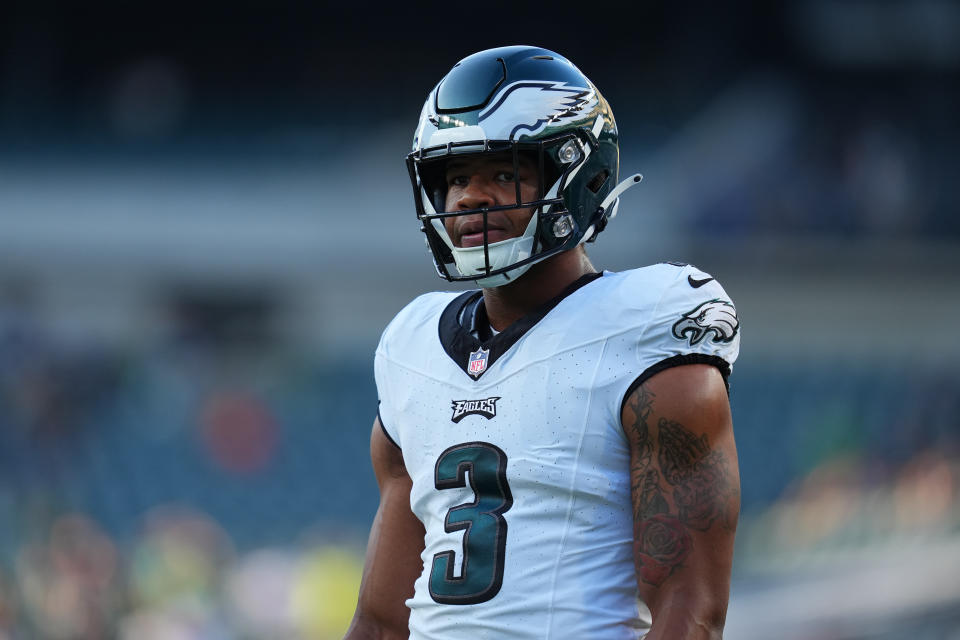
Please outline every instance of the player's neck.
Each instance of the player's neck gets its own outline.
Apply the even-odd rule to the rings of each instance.
[[[578,248],[557,255],[533,266],[522,276],[512,283],[500,287],[483,289],[484,303],[490,324],[497,331],[502,331],[514,322],[560,294],[571,284],[583,276],[596,271],[583,250]]]

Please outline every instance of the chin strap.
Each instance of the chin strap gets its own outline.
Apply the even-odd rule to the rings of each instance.
[[[604,230],[608,221],[617,215],[619,200],[619,196],[628,189],[642,181],[643,176],[638,173],[630,176],[618,184],[608,195],[602,202],[595,213],[594,218],[597,221],[595,225],[591,225],[581,240],[581,243],[594,241],[599,233]]]
[[[604,200],[599,207],[602,213],[605,213],[612,203],[612,208],[609,215],[605,215],[607,220],[614,218],[616,215],[619,202],[618,201],[619,196],[628,189],[640,183],[644,177],[638,173],[630,176],[617,185]]]

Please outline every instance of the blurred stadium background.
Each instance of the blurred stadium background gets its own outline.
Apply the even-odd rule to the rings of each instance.
[[[414,216],[403,160],[425,94],[453,62],[475,50],[504,44],[533,43],[567,54],[603,90],[619,119],[624,170],[645,173],[643,188],[627,193],[616,222],[591,251],[595,264],[613,271],[667,259],[690,261],[716,275],[739,304],[745,345],[731,382],[744,500],[726,637],[835,640],[960,638],[960,343],[959,339],[960,195],[960,4],[946,1],[794,0],[779,3],[483,5],[369,7],[254,3],[6,3],[0,21],[0,639],[337,639],[352,614],[365,539],[378,497],[367,459],[369,428],[376,409],[371,356],[382,327],[414,294],[446,285],[434,276]]]

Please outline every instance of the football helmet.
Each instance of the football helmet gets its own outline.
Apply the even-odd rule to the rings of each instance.
[[[597,237],[616,212],[620,194],[642,178],[638,173],[617,185],[619,156],[617,127],[611,109],[596,87],[568,60],[550,50],[529,46],[509,46],[482,51],[459,61],[431,91],[423,107],[407,161],[418,216],[439,275],[450,281],[474,280],[482,287],[497,287],[515,280],[535,263]],[[515,203],[458,211],[446,211],[446,165],[450,160],[496,154],[513,158],[514,176],[518,176],[521,157],[538,171],[538,191],[536,200],[523,201],[518,180]],[[524,232],[518,237],[488,243],[488,216],[491,211],[529,209],[533,214]],[[483,244],[471,247],[456,247],[443,224],[448,217],[482,214]]]

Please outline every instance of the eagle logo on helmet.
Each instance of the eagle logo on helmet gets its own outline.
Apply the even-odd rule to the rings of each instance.
[[[714,299],[703,303],[685,314],[672,327],[672,335],[679,340],[688,340],[691,347],[695,346],[704,340],[708,335],[713,334],[712,341],[719,343],[727,343],[732,341],[738,333],[739,323],[734,305],[729,301]]]
[[[575,117],[585,110],[590,111],[598,102],[595,91],[591,88],[569,86],[565,83],[542,81],[519,81],[508,86],[501,91],[491,104],[478,114],[478,123],[494,137],[512,127],[505,139],[514,140],[518,134],[533,136],[539,133],[549,126],[562,120]]]

